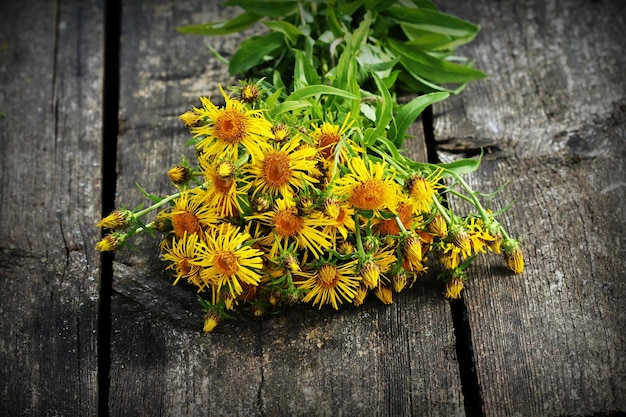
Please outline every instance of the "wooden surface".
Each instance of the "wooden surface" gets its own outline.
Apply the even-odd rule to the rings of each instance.
[[[99,255],[92,250],[100,232],[92,227],[100,216],[101,109],[99,100],[102,76],[102,7],[101,2],[88,0],[72,4],[47,2],[26,5],[13,2],[0,2],[0,111],[5,115],[0,121],[0,297],[0,416],[94,415],[98,408],[97,362],[98,357]]]
[[[478,38],[460,51],[491,76],[435,107],[433,130],[443,160],[487,150],[481,169],[467,179],[476,190],[490,191],[508,181],[510,185],[493,201],[496,209],[517,197],[516,205],[502,217],[509,231],[522,237],[528,267],[522,277],[508,274],[495,256],[477,262],[469,271],[471,278],[461,303],[444,302],[439,284],[431,275],[400,295],[390,307],[370,299],[364,306],[336,311],[299,306],[259,321],[242,315],[220,325],[211,335],[201,333],[202,316],[192,288],[172,286],[150,236],[134,240],[138,250],[117,254],[113,266],[113,295],[100,296],[100,258],[92,249],[100,234],[93,226],[101,215],[102,153],[111,143],[102,140],[103,36],[103,1],[0,3],[0,184],[0,415],[166,415],[443,415],[531,416],[616,415],[626,412],[626,284],[625,169],[626,76],[624,8],[618,1],[446,1],[441,8],[483,26]],[[119,80],[119,134],[117,140],[117,204],[137,205],[143,200],[134,183],[161,195],[170,192],[166,169],[180,160],[188,136],[177,117],[204,95],[218,96],[217,85],[234,82],[205,47],[209,43],[228,56],[242,37],[200,38],[175,33],[176,26],[226,18],[235,12],[209,1],[137,1],[122,1]],[[110,336],[98,334],[99,303],[111,306]],[[425,158],[419,123],[410,152],[417,158]],[[98,387],[98,372],[111,378]]]

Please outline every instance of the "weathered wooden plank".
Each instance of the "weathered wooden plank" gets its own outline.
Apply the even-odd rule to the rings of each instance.
[[[99,236],[94,224],[100,216],[100,163],[102,32],[102,3],[98,1],[70,1],[53,2],[1,2],[0,7],[0,110],[3,114],[0,123],[0,282],[2,301],[0,327],[0,415],[97,415],[98,404],[97,363],[97,324],[99,273],[99,256],[92,250]]]
[[[201,314],[192,289],[182,286],[172,287],[159,259],[154,238],[141,238],[136,242],[141,250],[117,255],[114,276],[113,320],[110,407],[113,416],[129,409],[149,415],[202,415],[208,413],[219,415],[350,415],[366,413],[370,415],[464,415],[452,322],[447,304],[433,279],[418,283],[388,308],[372,299],[359,309],[348,307],[341,312],[302,306],[287,309],[279,315],[257,320],[244,316],[223,323],[210,335],[201,334]],[[238,38],[197,38],[177,34],[173,29],[178,25],[225,18],[228,9],[221,9],[210,2],[163,2],[148,5],[137,2],[124,3],[123,19],[120,115],[122,126],[119,138],[118,187],[119,203],[138,204],[144,199],[134,188],[136,182],[159,194],[171,192],[165,172],[170,165],[178,162],[188,136],[176,116],[196,104],[198,95],[218,96],[217,84],[232,82],[223,66],[212,58],[204,46],[207,41],[226,55],[233,53]],[[412,143],[412,151],[415,156],[419,147]]]
[[[490,78],[470,85],[462,95],[442,103],[435,111],[435,135],[445,151],[470,152],[487,144],[492,151],[479,171],[468,179],[478,191],[491,191],[508,180],[512,183],[495,199],[497,208],[516,197],[520,200],[502,217],[510,231],[522,237],[528,267],[522,276],[511,276],[503,268],[482,260],[470,269],[471,278],[464,296],[472,335],[476,369],[485,415],[588,415],[626,411],[626,340],[622,329],[626,328],[624,242],[626,215],[623,208],[626,180],[624,161],[625,85],[623,42],[623,5],[618,2],[456,2],[445,5],[462,17],[482,24],[481,36],[463,52],[490,74]]]

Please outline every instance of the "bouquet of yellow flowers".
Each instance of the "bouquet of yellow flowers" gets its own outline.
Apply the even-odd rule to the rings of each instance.
[[[156,196],[141,190],[154,204],[133,210],[120,207],[97,224],[110,231],[95,247],[102,252],[121,248],[131,236],[144,231],[159,231],[163,236],[160,247],[162,258],[174,275],[174,285],[182,279],[196,287],[205,315],[204,331],[209,332],[238,305],[249,308],[256,317],[284,304],[309,303],[318,307],[329,304],[337,310],[342,303],[362,304],[369,293],[388,305],[394,296],[427,271],[429,257],[442,265],[445,298],[458,299],[466,281],[465,270],[477,255],[490,251],[503,254],[506,265],[517,274],[524,270],[520,242],[509,237],[494,213],[483,207],[476,194],[461,177],[479,167],[480,159],[465,159],[446,164],[416,163],[401,152],[408,128],[426,106],[446,98],[451,91],[430,91],[401,106],[396,101],[393,87],[399,72],[392,64],[370,63],[371,70],[363,78],[363,65],[356,65],[366,52],[378,48],[381,61],[391,58],[380,42],[368,44],[376,20],[369,9],[356,29],[343,24],[343,52],[334,67],[314,66],[303,51],[293,48],[293,78],[287,85],[277,77],[247,80],[220,92],[219,104],[206,97],[179,117],[193,136],[188,144],[195,149],[197,160],[192,164],[185,158],[167,172],[177,191],[167,197]],[[452,211],[448,201],[456,197],[470,203],[475,211],[461,216]],[[289,42],[296,32],[285,33],[287,20],[279,20],[267,26],[282,34],[281,41]],[[321,10],[321,6],[311,2],[309,13],[340,14],[331,3]],[[261,65],[266,74],[273,61],[266,59],[248,66]],[[156,210],[155,220],[145,223],[140,219]],[[391,16],[403,16],[399,11],[380,7]],[[371,81],[376,93],[361,88]]]

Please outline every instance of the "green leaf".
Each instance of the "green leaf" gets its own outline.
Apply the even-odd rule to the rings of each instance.
[[[363,146],[368,147],[373,144],[377,137],[383,136],[387,127],[393,116],[393,106],[394,102],[389,92],[381,78],[376,75],[376,73],[371,73],[382,96],[376,108],[376,120],[374,129],[368,129],[365,133],[363,141]]]
[[[239,48],[231,58],[229,64],[229,73],[232,75],[241,74],[261,62],[265,56],[270,54],[280,48],[285,46],[284,35],[277,32],[272,32],[262,36],[255,36],[245,40],[240,44]]]
[[[229,20],[210,23],[189,25],[176,28],[178,32],[186,34],[200,35],[209,36],[224,35],[242,31],[258,21],[262,16],[249,12],[245,12],[234,18]]]
[[[264,21],[263,24],[273,31],[283,33],[289,41],[291,45],[295,45],[298,41],[298,37],[304,34],[299,28],[288,22],[283,20],[273,20],[269,21]]]
[[[300,100],[311,97],[323,95],[328,95],[337,96],[349,99],[358,100],[358,97],[351,93],[347,91],[337,88],[331,86],[323,85],[312,85],[301,88],[290,95],[284,102]]]
[[[275,0],[232,0],[222,3],[226,6],[238,6],[249,12],[264,16],[276,18],[284,17],[293,13],[297,10],[297,2],[293,1]]]
[[[298,109],[309,107],[311,106],[311,102],[304,100],[294,100],[290,101],[286,101],[279,104],[273,107],[269,112],[270,117],[273,119],[282,113],[291,112]]]
[[[436,58],[414,47],[389,38],[389,45],[393,52],[397,54],[402,65],[410,72],[426,79],[432,82],[444,84],[445,83],[460,83],[478,79],[485,78],[487,74],[468,66],[459,65],[442,59]]]
[[[310,60],[308,59],[303,51],[297,49],[293,49],[293,53],[295,54],[294,83],[297,79],[302,85],[298,87],[303,87],[307,85],[319,84],[321,83],[321,79],[318,73],[313,66]]]
[[[449,163],[442,163],[437,165],[444,168],[443,178],[452,176],[452,172],[453,173],[459,176],[468,174],[475,171],[479,168],[481,161],[480,159],[476,159],[466,158],[467,159],[462,159]]]
[[[418,97],[403,105],[396,115],[392,124],[391,124],[388,136],[391,141],[398,147],[402,147],[404,140],[406,131],[426,107],[432,104],[443,100],[450,96],[448,92],[436,92],[434,93],[426,94]]]
[[[409,23],[413,26],[430,32],[443,34],[458,37],[476,36],[480,28],[479,26],[436,10],[408,7],[395,6],[381,12],[381,14],[387,16],[396,20],[396,21]]]

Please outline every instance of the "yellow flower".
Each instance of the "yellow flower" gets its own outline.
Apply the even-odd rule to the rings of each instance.
[[[255,84],[245,83],[242,87],[240,91],[240,96],[241,100],[247,103],[254,103],[258,98],[259,94],[259,90]]]
[[[387,305],[392,304],[393,302],[393,292],[391,287],[384,285],[379,285],[376,290],[375,293],[376,297],[382,302]]]
[[[200,273],[202,268],[198,264],[200,252],[199,248],[204,244],[198,240],[198,235],[194,233],[189,236],[186,232],[183,237],[178,239],[174,239],[171,245],[167,245],[164,250],[165,252],[162,256],[162,260],[171,262],[166,269],[173,269],[175,273],[175,280],[173,285],[176,285],[181,278],[186,278],[188,282],[194,284],[201,290],[207,285],[201,278]]]
[[[357,288],[356,293],[353,299],[353,305],[357,307],[363,304],[364,300],[366,297],[368,293],[368,288],[363,284],[362,284]]]
[[[312,272],[302,272],[298,273],[306,280],[297,282],[298,289],[309,290],[303,300],[305,302],[312,302],[313,305],[319,305],[320,309],[322,305],[330,304],[336,309],[344,300],[349,302],[353,300],[357,292],[360,280],[354,275],[354,266],[357,261],[351,261],[339,266],[331,264],[324,264],[316,269]]]
[[[360,275],[364,285],[369,289],[377,287],[379,283],[380,275],[380,267],[374,261],[370,260],[370,261],[365,262],[359,270],[359,275]]]
[[[198,150],[209,155],[215,155],[227,157],[231,157],[236,161],[239,157],[238,149],[240,144],[249,150],[261,147],[267,143],[267,139],[272,137],[271,123],[264,119],[260,110],[248,110],[241,101],[232,98],[220,87],[226,105],[222,108],[217,107],[206,97],[199,98],[204,108],[194,108],[195,112],[208,120],[208,124],[190,128],[195,137],[203,137],[196,145]]]
[[[355,232],[354,212],[353,208],[346,204],[340,204],[337,200],[330,198],[324,204],[324,210],[327,216],[331,219],[333,223],[325,227],[324,232],[328,234],[331,238],[333,243],[333,248],[337,248],[337,235],[340,234],[344,240],[348,238],[348,232]]]
[[[448,232],[447,224],[443,216],[438,212],[428,224],[427,227],[428,232],[433,234],[441,238],[445,238],[447,236]]]
[[[459,278],[455,277],[450,280],[446,283],[446,290],[444,294],[445,298],[451,300],[455,300],[460,298],[460,294],[464,287],[463,281]]]
[[[168,171],[168,175],[173,184],[178,185],[186,184],[190,180],[191,176],[190,170],[186,167],[182,165],[176,165]]]
[[[393,274],[391,278],[391,282],[393,290],[398,293],[402,291],[406,286],[408,279],[406,271],[401,268]]]
[[[222,287],[227,287],[233,298],[243,293],[242,283],[257,286],[262,277],[256,270],[261,269],[263,265],[262,257],[263,253],[259,250],[251,247],[244,243],[251,238],[247,232],[240,233],[239,228],[230,224],[223,224],[215,231],[214,235],[207,235],[206,244],[196,264],[203,267],[201,275],[205,281],[214,283],[214,295],[220,291]]]
[[[512,239],[510,239],[503,242],[502,246],[502,250],[503,254],[507,267],[516,274],[521,274],[524,269],[524,264],[523,253],[519,241]]]
[[[465,259],[471,255],[472,247],[472,243],[467,229],[465,225],[461,224],[454,224],[450,227],[447,239],[448,242],[453,244],[459,248],[462,258]]]
[[[205,196],[204,191],[196,188],[192,190],[182,192],[180,196],[174,202],[175,206],[171,213],[167,216],[171,219],[172,227],[177,237],[182,238],[186,234],[191,234],[195,233],[202,237],[204,234],[204,228],[210,225],[218,222],[219,218],[216,212],[204,204]]]
[[[348,113],[341,126],[335,125],[325,122],[318,127],[314,127],[314,131],[310,135],[314,142],[326,168],[330,168],[333,164],[337,153],[337,146],[342,139],[346,131],[355,123]],[[348,153],[346,148],[343,146],[339,149],[338,162],[344,164],[348,159]],[[350,146],[355,150],[361,150],[354,142],[350,141]]]
[[[395,214],[396,212],[398,197],[401,192],[400,187],[393,181],[385,176],[392,172],[391,167],[382,162],[368,163],[367,165],[364,160],[360,158],[353,158],[346,163],[350,171],[341,178],[337,178],[332,188],[334,194],[340,197],[344,197],[353,207],[363,210],[373,210],[375,217],[380,217],[380,211],[385,209]]]
[[[253,198],[257,193],[263,193],[272,196],[280,195],[284,198],[292,198],[295,190],[301,190],[319,181],[307,174],[315,168],[316,162],[313,158],[316,154],[315,149],[308,147],[298,149],[300,142],[300,135],[292,139],[284,143],[282,147],[278,146],[266,149],[251,149],[251,161],[246,171],[248,175],[247,180],[253,189],[252,194]]]
[[[194,111],[188,111],[179,116],[179,117],[184,123],[187,127],[194,127],[198,126],[201,122],[201,116],[197,113]]]
[[[212,332],[214,329],[219,323],[221,318],[219,314],[220,313],[218,313],[214,311],[209,311],[205,316],[203,330],[206,333]]]
[[[439,188],[438,182],[444,169],[439,168],[425,177],[421,175],[416,175],[408,179],[406,183],[406,186],[410,196],[415,204],[417,212],[429,212],[433,203],[433,199],[436,198],[437,192],[437,188]]]
[[[95,249],[101,252],[113,252],[120,248],[124,242],[125,238],[125,235],[118,233],[112,233],[105,236],[100,241],[96,243]]]
[[[309,216],[303,217],[298,215],[295,202],[282,199],[277,199],[274,210],[252,216],[246,217],[247,220],[256,219],[262,223],[272,227],[272,233],[264,238],[260,239],[259,243],[271,247],[269,254],[270,259],[275,258],[281,250],[286,250],[290,242],[296,242],[299,249],[307,248],[316,258],[326,250],[332,246],[329,235],[319,229],[332,224],[330,220],[324,218],[322,213],[318,212],[311,213]]]
[[[216,163],[212,163],[205,155],[199,155],[198,159],[201,171],[203,172],[207,185],[204,202],[208,206],[216,210],[220,217],[226,217],[237,216],[242,210],[240,203],[240,199],[246,194],[245,189],[237,187],[234,165],[231,161],[225,160]]]
[[[101,220],[97,223],[97,227],[102,228],[113,230],[123,228],[129,225],[129,221],[133,218],[133,214],[130,210],[122,209],[117,209]]]
[[[461,257],[461,251],[459,247],[451,243],[440,242],[437,248],[437,255],[438,259],[446,269],[450,270],[454,270],[460,265]]]
[[[422,263],[423,259],[422,246],[420,238],[417,236],[411,236],[404,241],[402,246],[403,252],[403,258],[405,267],[410,271],[415,273],[426,271]]]
[[[290,133],[289,129],[286,125],[281,123],[281,124],[274,125],[271,130],[274,136],[274,140],[277,142],[281,142],[286,141],[290,139]]]
[[[471,217],[467,225],[467,229],[469,234],[470,243],[475,254],[482,253],[486,253],[486,248],[488,248],[490,243],[497,239],[489,233],[483,226],[483,220],[473,217]]]

